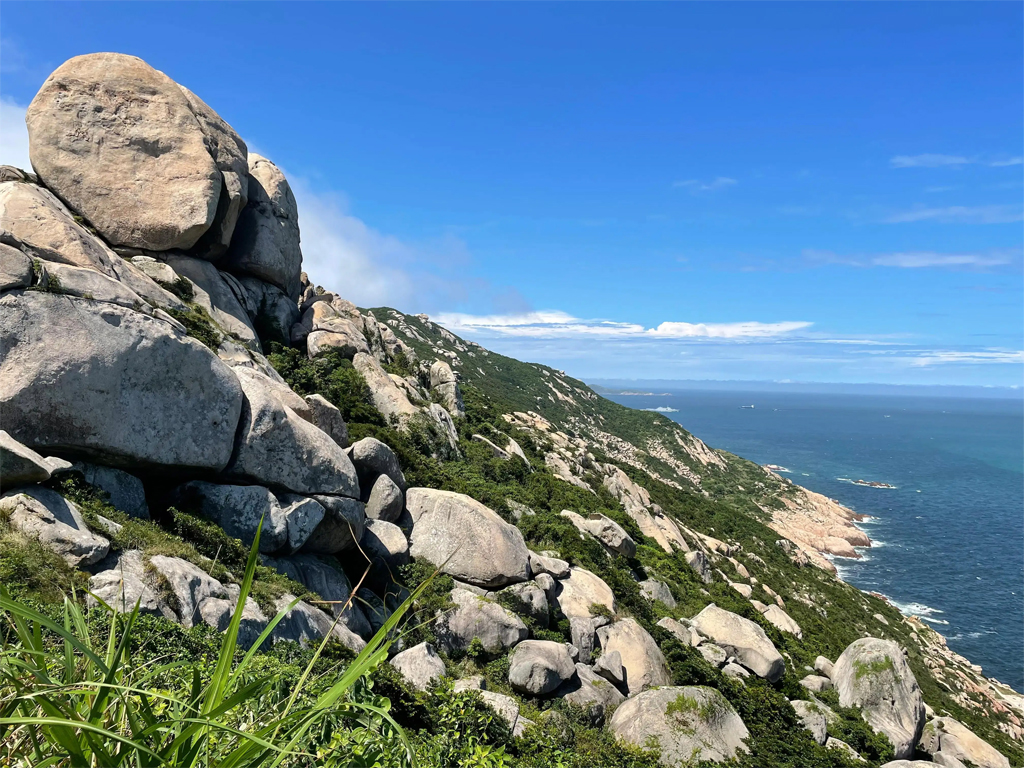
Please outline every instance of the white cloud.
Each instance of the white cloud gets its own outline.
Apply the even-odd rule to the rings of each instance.
[[[893,168],[901,168],[922,167],[926,168],[945,167],[956,167],[965,165],[974,161],[966,157],[941,154],[926,154],[915,155],[900,155],[891,158],[890,162]]]
[[[26,107],[18,104],[8,97],[0,97],[0,164],[11,165],[30,171],[28,135],[25,120]]]
[[[803,254],[804,258],[812,262],[824,264],[839,264],[858,267],[925,268],[981,269],[1012,264],[1020,259],[1020,250],[996,249],[983,253],[967,253],[951,254],[928,251],[900,252],[881,254],[867,254],[841,255],[827,250],[804,249]]]
[[[1017,156],[1002,160],[994,161],[989,164],[992,167],[1006,167],[1020,165],[1024,164],[1024,157]]]
[[[940,223],[979,224],[997,224],[1018,222],[1024,220],[1024,214],[1020,207],[1005,205],[991,205],[987,206],[967,206],[921,207],[895,214],[885,219],[885,223],[911,223],[929,221]]]
[[[910,364],[916,367],[926,367],[947,364],[973,365],[982,364],[1019,364],[1024,362],[1024,351],[989,350],[977,351],[966,351],[934,350],[909,359]]]
[[[617,338],[637,340],[671,339],[680,340],[741,340],[778,338],[811,327],[811,322],[788,322],[766,323],[758,322],[712,323],[664,322],[653,328],[646,328],[640,324],[578,318],[558,310],[544,310],[519,314],[480,316],[459,313],[443,313],[432,319],[456,333],[483,333],[493,336],[512,336],[538,339],[573,338]]]
[[[880,266],[903,268],[958,267],[974,267],[979,268],[1009,264],[1011,260],[1008,255],[992,255],[986,256],[975,254],[943,254],[932,252],[902,252],[873,257],[871,263]]]
[[[691,179],[673,182],[673,187],[678,188],[687,188],[694,192],[711,191],[715,191],[727,188],[737,184],[737,180],[727,177],[716,177],[713,181],[706,182],[696,179]]]

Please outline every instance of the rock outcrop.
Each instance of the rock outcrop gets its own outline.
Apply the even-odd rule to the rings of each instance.
[[[427,560],[457,579],[482,587],[498,587],[512,583],[526,581],[530,576],[528,551],[520,531],[503,520],[495,512],[468,496],[451,492],[422,488],[410,488],[406,495],[406,504],[414,525],[410,541],[410,556]]]
[[[670,685],[672,680],[665,658],[652,637],[631,617],[597,629],[597,634],[604,654],[619,653],[625,674],[625,685],[631,697],[651,687]]]
[[[1010,763],[1008,759],[958,721],[950,717],[936,717],[928,722],[922,733],[919,748],[935,757],[940,754],[980,768],[1010,768]]]
[[[419,690],[427,690],[431,684],[442,677],[446,671],[445,664],[431,644],[425,642],[397,654],[390,660],[390,664],[398,670],[407,681]]]
[[[738,714],[724,697],[714,689],[698,686],[666,687],[648,691],[628,699],[615,710],[608,727],[618,738],[640,747],[655,741],[661,752],[660,764],[673,768],[679,768],[700,760],[725,762],[748,750],[743,741],[750,735]]]
[[[785,671],[785,662],[762,628],[749,620],[711,604],[703,609],[692,621],[693,627],[736,658],[746,668],[771,682],[775,682],[780,679]]]
[[[97,563],[105,557],[109,550],[109,543],[105,538],[90,531],[77,507],[52,490],[32,486],[7,492],[0,496],[0,510],[13,528],[28,536],[36,538],[47,547],[59,554],[72,566],[82,567]]]
[[[835,663],[832,677],[842,706],[859,708],[865,721],[877,732],[882,733],[892,742],[896,758],[906,758],[911,756],[924,727],[925,715],[923,699],[919,686],[901,648],[893,641],[869,637],[857,640],[847,647]]]
[[[528,637],[528,629],[521,619],[494,601],[464,589],[457,588],[450,594],[456,608],[439,617],[435,625],[438,644],[448,653],[467,652],[474,639],[479,640],[484,651],[490,654],[497,654],[520,643]]]
[[[174,81],[136,57],[113,53],[99,53],[73,57],[51,74],[28,107],[29,152],[34,169],[45,184],[88,220],[109,243],[158,251],[191,248],[213,223],[221,191],[222,175],[207,148],[204,132],[183,92]]]
[[[536,640],[525,640],[514,647],[509,659],[509,682],[513,689],[534,696],[538,696],[550,693],[572,677],[575,673],[575,666],[564,644],[552,641]]]

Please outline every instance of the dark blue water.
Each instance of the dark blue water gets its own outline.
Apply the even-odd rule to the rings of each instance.
[[[883,593],[907,614],[918,615],[947,637],[950,647],[984,668],[985,673],[1024,691],[1024,403],[1016,400],[732,392],[681,391],[668,396],[610,396],[615,401],[634,408],[673,408],[666,414],[709,444],[763,464],[771,463],[788,467],[790,479],[873,518],[862,524],[875,544],[861,560],[835,559],[842,577],[859,588]],[[862,479],[893,484],[897,489],[877,489],[853,485],[837,478]]]

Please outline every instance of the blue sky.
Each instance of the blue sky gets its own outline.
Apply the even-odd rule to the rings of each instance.
[[[49,72],[72,55],[110,49],[140,56],[199,94],[235,127],[253,148],[283,166],[297,190],[306,264],[314,279],[365,306],[387,304],[439,318],[457,332],[515,357],[546,362],[582,377],[776,380],[1017,385],[1024,374],[1022,263],[1024,204],[1024,7],[1016,3],[620,4],[44,4],[6,1],[2,10],[0,160],[24,158],[23,110]]]

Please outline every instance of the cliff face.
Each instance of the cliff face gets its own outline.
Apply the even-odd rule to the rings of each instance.
[[[613,404],[563,372],[501,356],[455,336],[426,317],[386,308],[364,309],[311,282],[301,270],[300,215],[285,177],[270,160],[249,153],[242,138],[198,97],[135,57],[99,53],[70,60],[46,81],[27,113],[34,173],[0,170],[0,520],[11,542],[39,539],[115,610],[135,604],[167,621],[223,629],[238,601],[237,578],[193,532],[214,527],[222,541],[245,547],[260,533],[260,590],[246,603],[242,641],[252,644],[277,611],[288,609],[270,639],[305,644],[325,634],[358,651],[406,593],[398,573],[411,561],[437,564],[455,581],[433,623],[415,629],[431,642],[402,651],[391,661],[413,685],[467,672],[463,658],[508,659],[501,690],[481,693],[515,733],[553,726],[519,715],[572,704],[588,711],[588,729],[607,727],[619,743],[658,744],[664,764],[677,765],[690,756],[760,765],[797,765],[800,753],[840,766],[857,730],[843,712],[885,737],[879,750],[864,736],[863,757],[876,765],[888,756],[952,758],[965,738],[923,739],[936,713],[971,734],[960,720],[1021,763],[1022,699],[948,650],[937,634],[835,578],[825,554],[853,555],[869,543],[852,511],[739,457],[711,448],[667,418]],[[754,696],[776,696],[792,734],[789,757],[765,758],[776,734],[757,720]],[[480,688],[469,675],[455,687]]]

